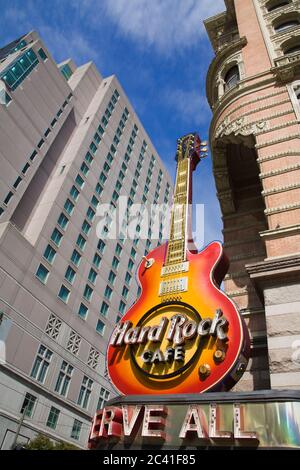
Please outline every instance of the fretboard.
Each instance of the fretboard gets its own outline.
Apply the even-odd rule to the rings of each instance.
[[[188,205],[190,197],[190,159],[187,158],[178,162],[175,188],[173,205],[171,215],[170,233],[165,266],[183,262],[186,260],[187,231],[188,221]]]

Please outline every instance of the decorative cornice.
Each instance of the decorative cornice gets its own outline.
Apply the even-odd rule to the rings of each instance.
[[[274,60],[275,66],[271,70],[271,71],[279,82],[285,83],[293,80],[300,67],[300,52],[285,55]]]
[[[300,183],[296,183],[285,186],[274,187],[272,188],[264,191],[263,190],[261,194],[264,196],[268,196],[274,194],[285,192],[292,190],[299,189],[300,187]]]
[[[267,172],[261,173],[259,174],[259,178],[262,179],[280,175],[291,171],[295,171],[300,169],[300,164],[296,164],[298,165],[294,165],[288,166]]]
[[[254,263],[244,266],[249,274],[251,279],[256,280],[263,282],[267,281],[268,278],[272,278],[281,276],[285,277],[288,273],[292,275],[296,273],[299,275],[300,269],[300,254],[294,254],[296,255],[272,259],[267,259],[261,262]]]
[[[288,211],[293,210],[299,209],[300,207],[300,202],[297,202],[293,204],[279,206],[277,207],[269,208],[264,210],[265,215],[269,216],[274,214]]]
[[[264,143],[256,144],[255,147],[257,149],[259,149],[273,145],[291,140],[298,139],[300,138],[300,134],[298,133],[294,134],[291,134],[287,136],[282,137],[278,139],[275,139],[263,142]]]
[[[218,138],[232,134],[237,135],[248,136],[254,134],[260,134],[263,130],[268,128],[269,124],[266,120],[261,120],[255,123],[251,124],[250,122],[248,125],[244,116],[232,122],[230,122],[229,118],[225,118],[223,122],[218,128],[215,133],[215,138]]]
[[[260,237],[267,240],[269,239],[273,239],[292,236],[296,234],[300,233],[300,225],[296,224],[297,225],[293,225],[275,228],[276,229],[271,229],[260,232]]]
[[[289,151],[289,150],[287,151],[278,153],[267,156],[261,157],[257,159],[257,162],[260,163],[264,163],[264,162],[282,158],[288,156],[300,156],[300,149],[297,153],[297,151]]]

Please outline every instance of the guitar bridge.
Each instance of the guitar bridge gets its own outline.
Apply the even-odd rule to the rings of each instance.
[[[173,279],[166,281],[162,281],[160,284],[159,292],[159,296],[176,293],[179,292],[184,292],[188,290],[188,277],[183,277],[179,278]]]

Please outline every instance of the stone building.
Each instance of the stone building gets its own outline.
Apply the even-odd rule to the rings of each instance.
[[[128,206],[134,203],[169,203],[172,196],[171,179],[116,77],[103,78],[91,62],[78,67],[70,59],[58,66],[36,32],[32,32],[0,49],[0,346],[0,449],[10,449],[22,415],[24,419],[19,435],[19,442],[26,442],[40,432],[55,440],[61,439],[86,448],[91,418],[114,391],[105,373],[105,355],[109,336],[116,323],[139,294],[135,274],[138,261],[159,243],[159,237],[133,238],[104,239],[110,221],[96,234],[98,219],[97,210],[104,202],[116,207],[121,196],[128,196]]]
[[[226,11],[205,21],[205,25],[215,53],[207,74],[207,97],[213,113],[210,131],[210,142],[212,151],[215,180],[223,218],[225,249],[232,263],[225,280],[225,290],[239,307],[249,326],[252,340],[252,356],[247,371],[236,387],[237,390],[300,388],[300,36],[300,0],[225,0]]]

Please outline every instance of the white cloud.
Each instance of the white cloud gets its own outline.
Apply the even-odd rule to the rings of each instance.
[[[200,90],[195,89],[193,90],[173,89],[170,91],[166,91],[164,94],[164,98],[165,102],[171,109],[176,115],[176,119],[180,118],[182,122],[187,122],[193,125],[199,126],[207,121],[210,111],[207,102],[206,98],[200,94]]]
[[[182,49],[188,46],[195,44],[204,31],[203,20],[215,14],[225,10],[224,0],[121,0],[105,0],[106,12],[117,25],[124,34],[129,36],[146,46],[153,46],[162,52],[168,52],[175,49]]]

